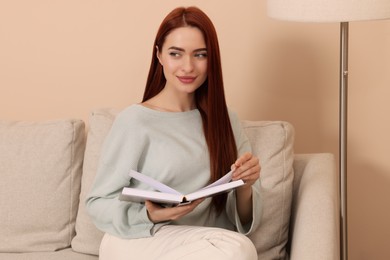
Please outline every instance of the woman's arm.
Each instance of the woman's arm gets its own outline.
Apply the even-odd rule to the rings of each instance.
[[[259,163],[259,159],[251,154],[252,153],[247,152],[240,157],[236,161],[232,166],[232,168],[234,171],[233,180],[237,180],[242,179],[245,183],[245,185],[237,189],[237,199],[236,201],[238,214],[241,221],[244,225],[248,223],[252,220],[252,185],[258,180],[260,176],[260,172],[261,168]]]

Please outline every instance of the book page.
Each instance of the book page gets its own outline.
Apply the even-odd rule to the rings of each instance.
[[[223,184],[230,182],[232,178],[233,172],[233,170],[232,170],[226,174],[222,177],[216,181],[201,189],[205,189],[209,188]]]
[[[125,187],[123,189],[119,199],[121,200],[142,203],[146,201],[144,200],[150,200],[156,203],[171,204],[177,205],[178,204],[183,202],[184,197],[181,195],[166,193],[159,192],[146,190],[142,190],[138,189]]]
[[[131,177],[147,184],[159,191],[172,194],[181,195],[181,193],[166,185],[160,182],[159,182],[152,178],[144,174],[142,174],[133,170],[131,170],[129,174],[130,176]]]
[[[185,196],[186,201],[191,201],[195,200],[199,198],[207,197],[218,194],[219,193],[226,192],[243,185],[246,184],[241,180],[236,180],[238,181],[234,181],[206,188],[204,188],[198,191],[189,194]]]

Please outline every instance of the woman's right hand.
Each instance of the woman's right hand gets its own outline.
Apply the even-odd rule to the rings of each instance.
[[[202,202],[204,201],[204,197],[203,199],[199,199],[192,202],[186,205],[184,205],[173,207],[168,207],[166,208],[159,205],[150,201],[145,201],[145,203],[149,219],[154,223],[164,222],[166,221],[177,220],[191,212]]]

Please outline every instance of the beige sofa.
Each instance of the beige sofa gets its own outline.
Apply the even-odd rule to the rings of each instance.
[[[85,123],[80,120],[63,120],[40,122],[10,121],[0,121],[0,260],[6,259],[47,260],[55,259],[78,260],[97,259],[99,244],[103,234],[94,227],[85,211],[84,200],[94,178],[102,143],[116,115],[116,111],[112,109],[100,109],[92,112],[86,128]],[[253,151],[260,159],[262,167],[261,177],[262,193],[264,199],[262,223],[259,229],[250,236],[258,251],[259,259],[286,259],[305,260],[322,259],[326,260],[339,259],[339,243],[338,188],[334,157],[330,154],[293,154],[294,129],[289,123],[276,121],[268,122],[243,121],[243,126],[253,146]]]

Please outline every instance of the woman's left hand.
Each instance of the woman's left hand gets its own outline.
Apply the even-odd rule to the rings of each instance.
[[[249,223],[252,218],[252,186],[260,177],[260,172],[261,168],[260,166],[259,159],[255,156],[248,152],[237,159],[235,163],[231,167],[232,170],[234,170],[232,179],[237,180],[241,179],[246,183],[237,189],[237,208],[238,214],[242,223]]]
[[[259,159],[255,156],[248,152],[247,152],[237,159],[235,163],[231,166],[231,169],[234,170],[233,176],[232,180],[237,180],[242,179],[246,184],[245,186],[249,187],[255,183],[260,177],[260,173],[261,167],[259,161]]]

